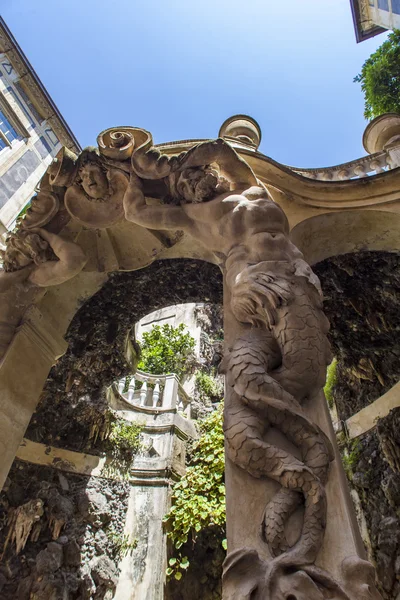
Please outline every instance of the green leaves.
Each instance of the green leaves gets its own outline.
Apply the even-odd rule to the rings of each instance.
[[[143,426],[118,419],[111,424],[111,431],[108,440],[116,449],[123,451],[128,451],[134,453],[138,451],[140,447],[140,436]]]
[[[138,365],[138,369],[153,374],[175,373],[180,379],[191,370],[191,361],[187,359],[193,356],[193,352],[195,345],[195,339],[186,331],[187,327],[183,324],[175,328],[167,324],[161,325],[156,325],[148,332],[143,332],[143,340],[141,344],[141,359]]]
[[[197,389],[199,392],[200,396],[203,400],[206,398],[211,400],[223,398],[223,385],[212,376],[204,371],[197,371],[195,376]]]
[[[365,107],[364,116],[368,119],[372,119],[386,112],[400,112],[400,30],[395,30],[389,34],[387,39],[365,62],[359,75],[354,78],[354,81],[361,83],[361,87],[365,98]]]
[[[219,409],[208,416],[200,425],[201,436],[193,446],[192,458],[184,476],[174,486],[172,492],[172,508],[164,520],[168,527],[168,536],[171,540],[177,551],[190,540],[194,543],[199,532],[204,529],[211,526],[218,526],[222,531],[225,525],[226,516],[225,511],[224,458],[224,439],[222,425],[223,418],[222,413],[223,407],[221,402]],[[166,571],[168,576],[175,576],[189,567],[189,560],[178,552],[176,556],[169,561],[170,568]]]
[[[327,369],[327,373],[326,382],[324,388],[324,393],[327,401],[330,408],[333,408],[334,402],[333,390],[337,383],[337,360],[335,357],[330,364]]]

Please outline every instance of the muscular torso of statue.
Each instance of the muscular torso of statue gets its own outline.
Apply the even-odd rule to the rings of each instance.
[[[215,254],[219,262],[242,260],[258,262],[263,260],[274,261],[290,260],[302,255],[287,238],[289,229],[287,219],[280,207],[271,200],[266,189],[258,185],[221,194],[209,201],[198,203],[188,203],[181,206],[147,206],[143,196],[141,202],[136,199],[135,207],[125,205],[127,219],[154,229],[180,229],[187,232]],[[280,237],[280,244],[275,243]]]

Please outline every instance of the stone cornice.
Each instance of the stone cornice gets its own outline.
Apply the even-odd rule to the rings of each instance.
[[[390,203],[400,200],[400,168],[396,168],[374,175],[341,181],[331,181],[315,180],[305,176],[298,172],[296,167],[290,167],[279,163],[259,152],[236,147],[236,151],[249,163],[256,175],[267,187],[274,198],[274,189],[284,193],[292,200],[300,204],[321,208],[336,209],[350,209],[367,207]],[[184,140],[157,145],[158,149],[168,155],[174,155],[186,150],[203,140],[192,139],[194,140]],[[354,165],[354,161],[328,169],[339,169]],[[304,172],[313,171],[317,172],[324,169],[316,169],[308,170],[304,169]],[[372,161],[375,156],[370,156],[365,158]]]

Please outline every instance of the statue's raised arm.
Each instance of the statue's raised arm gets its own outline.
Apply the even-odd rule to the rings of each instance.
[[[87,261],[87,257],[79,245],[42,228],[33,228],[27,231],[21,231],[11,236],[6,250],[4,254],[4,270],[0,271],[0,293],[6,291],[15,284],[26,282],[39,287],[58,285],[72,278],[82,270]]]
[[[132,155],[132,168],[137,175],[144,179],[162,179],[182,172],[187,169],[202,168],[213,165],[217,166],[222,176],[228,179],[231,185],[231,190],[242,187],[257,185],[257,180],[251,168],[224,139],[220,138],[214,140],[206,141],[193,146],[190,150],[175,156],[170,157],[163,155],[155,148],[149,147],[149,143],[141,145]]]
[[[204,142],[196,145],[188,151],[172,157],[162,154],[147,141],[136,149],[132,155],[132,170],[129,184],[124,197],[124,207],[126,219],[148,228],[157,229],[183,229],[195,235],[198,230],[199,210],[193,208],[193,204],[210,203],[214,208],[201,208],[201,222],[215,222],[216,216],[215,203],[222,202],[226,194],[257,185],[257,180],[252,170],[227,142],[220,138],[215,140]],[[147,204],[142,183],[148,180],[161,180],[166,190],[167,204]],[[235,207],[227,207],[230,211]]]

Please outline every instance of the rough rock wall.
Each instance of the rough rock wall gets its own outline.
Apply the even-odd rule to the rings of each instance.
[[[339,418],[345,420],[378,398],[400,380],[400,316],[399,307],[400,275],[400,258],[399,254],[380,252],[361,252],[334,257],[316,265],[315,270],[320,278],[325,298],[324,309],[331,323],[330,339],[334,353],[338,360],[337,383],[333,391]],[[399,464],[394,458],[400,439],[393,433],[399,430],[399,414],[397,410],[391,413],[378,427],[358,441],[348,445],[348,459],[347,472],[350,484],[358,493],[368,527],[371,544],[370,557],[376,564],[380,588],[385,599],[397,600],[400,590],[400,483]]]
[[[118,555],[127,546],[122,534],[128,498],[126,486],[103,479],[89,479],[15,461],[5,490],[1,496],[0,553],[11,530],[7,520],[25,515],[22,534],[28,529],[28,540],[24,549],[16,553],[17,538],[9,541],[0,566],[0,597],[5,600],[40,600],[111,599],[116,582]],[[104,388],[131,370],[124,357],[125,338],[136,321],[152,310],[180,302],[222,301],[222,276],[217,266],[194,260],[174,260],[158,262],[140,271],[112,274],[108,282],[78,311],[67,333],[69,349],[52,370],[26,435],[28,439],[65,448],[96,454],[106,449],[101,433],[107,426],[108,414]],[[66,512],[61,531],[54,531],[53,513]]]
[[[124,483],[75,475],[49,468],[15,461],[4,490],[0,495],[0,550],[2,557],[0,564],[0,596],[2,600],[111,600],[117,581],[117,564],[121,554],[127,549],[123,534],[123,530],[128,498],[128,486]]]
[[[335,390],[335,400],[340,419],[345,420],[375,400],[399,381],[400,369],[400,315],[399,308],[400,286],[400,258],[398,254],[382,252],[358,252],[360,253],[342,255],[323,261],[313,268],[320,278],[324,295],[324,309],[331,323],[330,340],[334,354],[338,360],[338,384]]]

